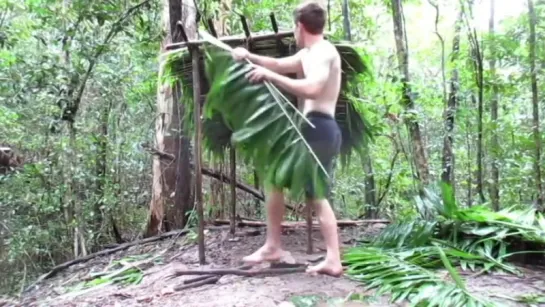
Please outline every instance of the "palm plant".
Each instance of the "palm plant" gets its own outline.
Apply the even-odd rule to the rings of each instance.
[[[463,270],[479,271],[481,273],[498,270],[520,275],[516,267],[507,262],[514,254],[535,253],[545,253],[545,220],[542,214],[536,213],[534,209],[518,210],[510,208],[495,212],[483,206],[461,208],[455,203],[452,190],[448,185],[442,185],[442,198],[437,193],[427,190],[424,196],[416,196],[416,207],[420,215],[415,220],[393,223],[369,244],[351,249],[344,255],[344,259],[349,268],[346,274],[369,285],[367,287],[379,289],[378,293],[391,292],[393,301],[408,299],[413,305],[432,306],[477,306],[490,305],[467,291],[461,278],[454,267],[458,266]],[[446,282],[432,269],[447,269],[454,282]],[[536,250],[520,250],[520,241],[530,243]]]

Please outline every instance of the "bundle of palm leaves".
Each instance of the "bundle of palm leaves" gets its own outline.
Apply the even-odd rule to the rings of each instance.
[[[347,165],[351,154],[355,152],[363,152],[373,138],[374,128],[364,117],[365,112],[357,90],[362,88],[362,84],[368,84],[372,79],[370,57],[360,48],[354,45],[344,44],[336,44],[337,49],[341,55],[344,83],[338,104],[336,120],[340,127],[342,132],[341,163]],[[186,129],[194,130],[194,122],[192,112],[194,107],[192,89],[191,59],[186,48],[167,52],[161,82],[181,82],[183,90],[182,101],[184,105],[184,125]],[[232,141],[229,137],[233,132],[229,126],[225,124],[224,118],[218,114],[209,113],[207,118],[203,119],[203,144],[206,150],[220,156],[224,154],[224,149],[230,146]],[[204,39],[210,38],[206,32],[200,31],[201,34],[205,34]],[[205,59],[218,54],[207,53]],[[234,66],[229,73],[235,73]],[[221,99],[230,99],[229,95]],[[279,100],[286,100],[280,95]],[[237,70],[243,66],[236,66]],[[288,107],[288,112],[292,110]]]
[[[327,178],[328,176],[320,162],[300,132],[304,120],[301,116],[297,116],[295,109],[273,85],[266,83],[251,84],[245,75],[253,68],[249,63],[235,62],[229,52],[219,48],[212,47],[207,49],[206,58],[206,74],[210,84],[210,89],[207,96],[203,113],[207,119],[218,115],[232,132],[231,141],[238,146],[241,155],[250,160],[266,181],[276,187],[289,189],[294,197],[301,196],[310,179],[319,196],[325,196]]]
[[[452,191],[448,186],[443,185],[442,197],[428,190],[424,197],[417,197],[416,201],[419,217],[411,221],[398,222],[389,226],[369,244],[352,249],[345,254],[345,261],[349,268],[346,274],[369,285],[367,287],[378,289],[379,294],[389,292],[392,296],[392,301],[408,300],[415,305],[432,306],[481,306],[490,304],[468,292],[462,279],[453,267],[458,266],[463,270],[478,271],[484,273],[494,270],[517,274],[521,274],[514,265],[508,262],[514,255],[528,253],[545,253],[545,218],[533,209],[518,210],[510,208],[495,212],[483,206],[461,208],[455,203]],[[442,269],[449,271],[453,282],[445,281],[432,269]],[[519,250],[520,242],[527,242],[534,246],[534,250]]]

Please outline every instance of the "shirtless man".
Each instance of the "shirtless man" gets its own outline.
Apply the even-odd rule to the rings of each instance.
[[[340,89],[341,77],[341,68],[340,57],[335,47],[322,36],[326,18],[326,11],[316,1],[306,1],[297,7],[294,13],[295,29],[294,34],[297,45],[301,50],[293,56],[279,59],[255,55],[240,47],[233,50],[233,57],[237,60],[249,59],[256,66],[247,76],[251,82],[261,82],[266,80],[297,96],[304,103],[303,113],[316,128],[306,125],[301,132],[326,169],[331,173],[334,157],[340,152],[341,132],[334,118],[336,105]],[[327,248],[327,255],[323,262],[308,268],[307,272],[315,274],[319,273],[339,277],[343,272],[340,256],[336,218],[328,200],[314,197],[311,185],[306,192],[307,205],[314,205]],[[243,258],[244,262],[252,264],[266,261],[271,262],[280,260],[285,253],[281,247],[281,224],[285,210],[284,197],[282,190],[273,189],[269,194],[267,205],[267,236],[265,245],[252,254]],[[293,73],[305,77],[301,79],[293,79],[283,75]]]

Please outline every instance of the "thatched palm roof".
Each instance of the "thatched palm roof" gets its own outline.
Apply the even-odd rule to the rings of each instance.
[[[351,44],[341,43],[334,43],[341,56],[343,74],[342,75],[342,87],[336,110],[336,119],[340,126],[343,133],[342,155],[345,161],[353,149],[362,149],[371,137],[371,130],[363,115],[358,101],[350,98],[357,95],[353,85],[361,81],[367,77],[371,76],[371,68],[367,57],[362,49]],[[185,106],[186,114],[185,121],[186,127],[193,128],[193,123],[192,111],[193,109],[193,91],[192,60],[188,48],[200,50],[199,67],[200,72],[201,104],[203,104],[210,85],[205,77],[203,57],[204,41],[198,42],[181,43],[168,46],[168,49],[176,49],[166,54],[164,77],[168,80],[181,82],[183,89],[182,102]],[[264,34],[256,35],[249,39],[242,36],[220,37],[221,41],[232,47],[245,46],[253,53],[275,57],[284,57],[296,53],[296,47],[293,32],[283,32],[275,34]],[[205,147],[217,153],[223,153],[223,149],[230,144],[231,130],[218,118],[204,119],[203,126],[203,139]],[[284,92],[285,96],[296,105],[296,98]]]

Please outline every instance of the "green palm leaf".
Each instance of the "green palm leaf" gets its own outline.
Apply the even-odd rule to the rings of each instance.
[[[428,257],[433,256],[443,262],[447,261],[448,253],[434,247],[420,250],[402,251],[393,251],[372,247],[366,248],[355,248],[348,251],[344,256],[344,261],[348,267],[346,274],[352,278],[366,283],[368,289],[377,289],[377,296],[387,293],[391,294],[391,302],[396,303],[405,300],[409,301],[412,306],[492,306],[492,305],[469,293],[458,275],[454,275],[455,283],[448,282],[433,272],[415,263],[421,260],[422,255]]]
[[[206,76],[210,84],[210,90],[207,96],[203,112],[209,119],[219,113],[227,125],[233,132],[231,139],[232,143],[238,145],[240,153],[247,159],[254,163],[261,174],[272,185],[279,188],[288,188],[294,197],[302,195],[305,185],[313,183],[319,197],[325,197],[325,186],[328,176],[320,162],[302,136],[299,130],[303,124],[303,118],[297,115],[289,101],[282,99],[270,84],[252,84],[247,80],[246,75],[252,68],[250,64],[235,62],[228,51],[219,48],[211,47],[206,49]]]
[[[344,166],[348,165],[350,156],[354,151],[362,153],[364,152],[376,133],[375,129],[367,120],[365,114],[365,105],[358,92],[365,85],[370,85],[372,81],[372,73],[370,57],[363,49],[353,44],[340,44],[335,45],[341,56],[343,73],[343,77],[346,81],[339,98],[336,119],[342,131],[341,162]],[[194,130],[192,83],[191,56],[187,49],[179,49],[162,54],[161,76],[160,82],[173,84],[177,82],[181,84],[183,94],[180,100],[184,106],[184,116],[183,120],[185,129]],[[225,122],[224,118],[210,113],[218,111],[211,107],[206,114],[202,124],[203,144],[205,150],[222,157],[225,149],[232,144],[225,136],[233,132],[233,128]],[[219,76],[222,72],[227,74],[238,69],[238,73],[243,74],[243,70],[235,67],[229,72],[225,66],[205,65],[205,75],[227,80],[227,75]],[[218,101],[223,101],[223,95],[229,96],[229,92],[222,91],[223,83],[204,85],[213,96],[220,92],[224,94],[217,96]],[[204,63],[210,62],[210,54],[204,54]],[[231,54],[226,53],[214,55],[229,58]],[[255,112],[256,108],[247,108],[246,112],[251,113]],[[206,32],[199,31],[201,35],[211,38]],[[230,61],[222,61],[226,65],[230,65]],[[288,110],[292,109],[292,104],[287,105]],[[278,97],[279,99],[284,101],[286,97]],[[235,79],[239,76],[229,75]],[[230,48],[224,44],[222,48]],[[215,65],[220,63],[215,59]],[[275,90],[277,96],[280,92]],[[238,89],[237,85],[232,87]],[[230,132],[225,132],[226,128]]]

